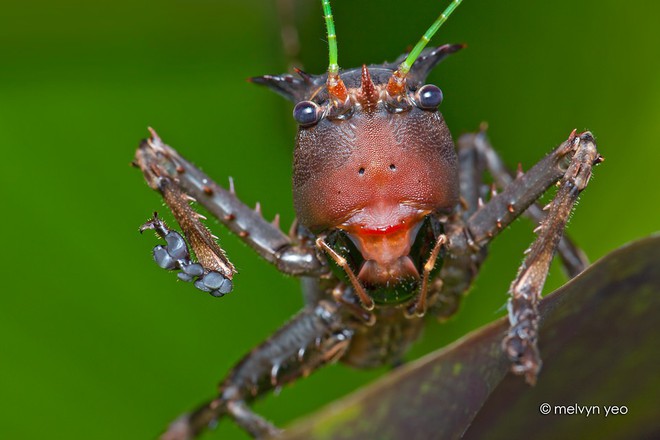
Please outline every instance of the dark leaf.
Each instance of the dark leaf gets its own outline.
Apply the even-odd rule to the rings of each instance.
[[[660,355],[659,331],[660,315],[660,236],[653,236],[620,248],[600,260],[566,285],[543,299],[540,309],[543,318],[539,346],[545,363],[535,387],[527,386],[522,378],[507,373],[509,364],[499,348],[509,322],[501,319],[472,333],[448,347],[403,367],[368,387],[331,405],[291,427],[287,432],[285,439],[342,439],[485,438],[527,438],[532,432],[534,438],[660,438],[660,428],[657,422]],[[605,406],[626,406],[627,414],[606,414]],[[552,415],[556,412],[584,411],[591,406],[591,414]],[[539,407],[544,403],[551,405],[551,416],[541,414]]]

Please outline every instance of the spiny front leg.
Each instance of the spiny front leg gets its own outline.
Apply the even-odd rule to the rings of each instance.
[[[482,203],[479,197],[479,191],[483,184],[483,172],[487,169],[493,179],[495,185],[501,190],[506,188],[522,175],[522,170],[519,165],[517,176],[511,173],[490,143],[486,134],[486,126],[482,125],[481,130],[477,133],[463,134],[458,141],[459,156],[461,165],[460,172],[461,178],[461,193],[468,204],[467,212],[470,216]],[[572,241],[568,236],[563,235],[558,246],[558,252],[563,268],[569,277],[574,277],[585,269],[589,263],[587,257]],[[523,214],[537,224],[541,223],[546,215],[538,203],[532,203]],[[466,169],[466,165],[474,169]]]
[[[561,177],[574,152],[566,151],[567,141],[543,159],[525,174],[519,172],[515,178],[509,173],[496,153],[488,144],[483,127],[480,133],[463,135],[458,142],[459,174],[462,209],[448,217],[445,223],[448,250],[440,274],[432,281],[430,290],[432,299],[431,312],[442,321],[456,313],[462,295],[468,290],[487,254],[487,244],[519,215],[527,214],[537,221],[544,217],[543,212],[534,203],[545,191]],[[579,251],[567,240],[561,240],[559,252],[571,277],[581,271],[585,263]],[[494,195],[485,206],[481,198],[485,175],[488,170],[498,187],[505,188],[502,193]]]
[[[580,192],[586,187],[591,176],[592,166],[603,160],[598,153],[593,136],[588,132],[577,135],[573,132],[565,145],[565,154],[573,153],[572,158],[568,167],[559,183],[559,188],[555,197],[548,207],[548,215],[537,229],[539,236],[528,250],[527,255],[510,290],[511,297],[508,304],[509,316],[511,327],[503,343],[504,350],[513,363],[512,371],[517,374],[524,375],[528,383],[533,384],[542,365],[537,345],[539,318],[537,307],[553,255],[561,238],[567,221]]]
[[[189,208],[188,203],[191,199],[203,206],[231,231],[268,261],[274,264],[281,271],[291,275],[304,276],[318,276],[327,272],[327,266],[318,258],[316,249],[312,240],[308,240],[302,236],[292,238],[283,233],[279,228],[277,216],[273,222],[266,221],[261,214],[259,204],[254,210],[237,199],[232,184],[228,190],[221,187],[200,170],[180,156],[175,150],[162,142],[155,131],[151,130],[152,137],[143,141],[136,153],[135,165],[141,169],[147,182],[152,189],[159,191],[174,214],[197,254],[196,243],[191,240],[186,229],[205,229],[197,219],[198,215]],[[174,196],[168,200],[162,186],[167,185],[167,191],[181,195],[180,199]],[[213,239],[211,234],[194,234],[203,237],[204,245],[209,244],[207,238]],[[177,218],[175,210],[181,211],[184,215]]]
[[[484,205],[478,208],[468,219],[466,223],[468,233],[474,245],[482,246],[487,244],[513,221],[520,216],[535,202],[540,198],[543,193],[565,175],[567,169],[572,162],[578,150],[574,144],[576,136],[573,132],[568,139],[552,152],[541,160],[525,173],[521,174],[500,193],[495,195]],[[587,133],[580,136],[591,135]]]
[[[214,237],[200,221],[201,215],[192,210],[189,204],[191,197],[182,192],[180,188],[159,162],[154,159],[149,150],[141,149],[137,153],[137,163],[142,170],[146,180],[151,187],[159,192],[183,231],[195,254],[200,264],[193,264],[189,258],[189,251],[185,242],[179,234],[168,229],[164,223],[156,216],[141,227],[141,232],[147,229],[153,229],[168,242],[167,246],[157,246],[154,250],[154,258],[159,265],[169,270],[180,269],[184,272],[178,278],[187,281],[195,281],[195,286],[201,290],[208,292],[215,296],[221,296],[231,291],[232,285],[231,279],[237,271],[216,242]],[[158,144],[152,143],[152,149],[158,149]]]
[[[277,435],[280,431],[249,408],[248,403],[262,396],[271,390],[308,375],[322,366],[335,361],[344,355],[353,335],[352,330],[346,328],[335,304],[322,300],[317,306],[304,309],[269,339],[253,350],[237,364],[220,386],[219,395],[216,399],[202,405],[191,413],[183,415],[173,422],[162,436],[161,440],[186,440],[194,438],[211,426],[221,417],[226,415],[234,419],[236,423],[253,436],[259,438]]]

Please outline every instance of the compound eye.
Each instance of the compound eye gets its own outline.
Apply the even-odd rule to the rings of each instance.
[[[301,101],[294,106],[293,112],[293,116],[297,123],[302,126],[307,126],[312,125],[318,122],[320,115],[320,110],[319,106],[315,103],[311,101]]]
[[[433,110],[437,108],[441,103],[443,99],[443,94],[440,88],[434,85],[429,84],[421,87],[417,92],[417,101],[422,109]]]

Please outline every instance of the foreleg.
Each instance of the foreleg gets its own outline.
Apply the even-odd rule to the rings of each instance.
[[[340,358],[347,351],[353,332],[345,328],[334,304],[323,301],[315,307],[303,310],[273,336],[248,354],[229,374],[219,388],[219,397],[201,406],[191,413],[183,415],[173,422],[162,436],[162,440],[181,440],[194,438],[225,415],[234,419],[236,423],[253,436],[258,438],[277,435],[280,431],[263,418],[251,411],[247,404],[271,390],[305,376],[324,365]]]
[[[548,214],[537,229],[539,236],[528,250],[527,255],[510,290],[511,297],[508,304],[510,327],[509,333],[503,342],[503,347],[513,364],[512,371],[525,376],[528,383],[534,383],[541,365],[537,344],[539,319],[537,307],[552,258],[562,236],[566,223],[579,194],[587,185],[594,165],[603,160],[598,153],[592,134],[587,132],[576,136],[574,131],[567,141],[549,157],[568,159],[568,165],[562,175],[557,193],[549,206]],[[524,188],[524,182],[518,180],[509,186],[484,207],[486,213],[496,212],[503,202],[522,210],[528,199],[524,196],[531,190]],[[488,216],[480,217],[480,210],[470,218],[470,230],[480,230],[489,231],[487,227],[472,223],[473,219],[484,219]],[[532,174],[530,184],[531,188],[544,187],[542,181],[533,172],[534,168],[527,174]],[[497,202],[491,210],[486,209],[493,201]],[[520,197],[507,199],[507,197],[517,193]],[[545,164],[540,170],[550,169]],[[504,199],[494,200],[502,195]],[[551,172],[545,175],[551,177]]]
[[[142,143],[136,153],[136,166],[140,167],[148,184],[155,190],[159,191],[179,224],[206,273],[217,272],[230,281],[235,270],[208,230],[200,221],[201,216],[191,209],[189,205],[190,201],[197,201],[268,261],[274,264],[282,272],[293,275],[319,276],[327,270],[326,265],[318,257],[314,242],[308,239],[302,234],[298,234],[293,238],[284,234],[279,228],[277,220],[272,223],[265,220],[258,209],[251,209],[238,200],[231,186],[229,190],[225,190],[214,182],[198,169],[184,159],[174,150],[163,143],[152,129],[152,137]],[[143,228],[153,228],[148,222]]]
[[[517,177],[512,174],[490,143],[486,135],[485,129],[483,127],[480,132],[462,135],[458,142],[459,148],[459,157],[470,158],[473,168],[482,172],[487,169],[497,187],[501,190],[513,183]],[[568,236],[564,235],[559,242],[557,250],[564,269],[568,276],[572,278],[584,270],[589,264],[585,254],[576,246]],[[482,180],[472,184],[474,177],[470,179],[464,179],[472,185],[466,185],[464,198],[469,201],[470,207],[469,211],[470,216],[479,206],[479,187],[483,185]],[[535,202],[530,205],[523,213],[538,225],[542,222],[546,215],[541,206]],[[472,175],[476,172],[461,166],[461,174]],[[522,174],[520,168],[517,173]],[[461,189],[464,189],[462,184]]]
[[[520,174],[513,178],[494,151],[486,142],[484,127],[480,133],[461,136],[458,142],[459,176],[461,200],[461,209],[445,220],[448,251],[440,274],[432,282],[430,288],[431,312],[442,320],[448,318],[456,312],[462,296],[469,288],[486,256],[488,243],[513,220],[525,212],[543,212],[533,205],[543,192],[560,178],[566,165],[572,154],[565,151],[566,143],[542,160],[525,175]],[[490,172],[497,185],[504,189],[503,193],[496,195],[484,206],[482,198],[486,170]],[[571,276],[582,269],[580,254],[568,242],[568,249],[561,254],[567,262],[566,266]]]

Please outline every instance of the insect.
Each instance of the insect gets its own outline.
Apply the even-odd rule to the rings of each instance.
[[[297,222],[288,235],[239,200],[231,187],[225,190],[162,141],[154,131],[136,152],[136,161],[149,185],[161,194],[184,234],[170,229],[156,214],[140,230],[153,229],[167,244],[154,247],[153,256],[159,267],[178,271],[177,277],[218,298],[232,291],[235,268],[190,205],[191,200],[202,205],[260,255],[284,273],[304,279],[306,306],[275,334],[244,357],[221,383],[218,397],[172,422],[163,439],[193,438],[224,415],[255,437],[274,436],[281,432],[247,405],[266,393],[336,361],[363,368],[398,362],[421,331],[425,314],[443,318],[453,315],[484,260],[488,244],[517,217],[527,214],[539,223],[537,234],[511,287],[508,308],[511,327],[502,345],[514,371],[533,383],[542,364],[537,347],[538,314],[536,307],[554,252],[558,252],[570,276],[579,273],[588,264],[582,254],[562,233],[579,193],[587,186],[593,166],[602,161],[591,133],[571,133],[567,140],[528,171],[510,174],[482,132],[463,136],[456,145],[438,108],[444,96],[437,86],[424,83],[429,72],[447,56],[460,50],[463,45],[447,45],[426,49],[426,44],[461,1],[453,0],[411,51],[394,62],[339,71],[334,23],[328,0],[322,0],[328,34],[329,64],[327,74],[268,75],[251,79],[294,101],[293,115],[299,127],[294,155],[293,191]],[[559,187],[553,201],[543,208],[535,203],[554,183]],[[484,191],[484,174],[491,174],[495,188]]]

